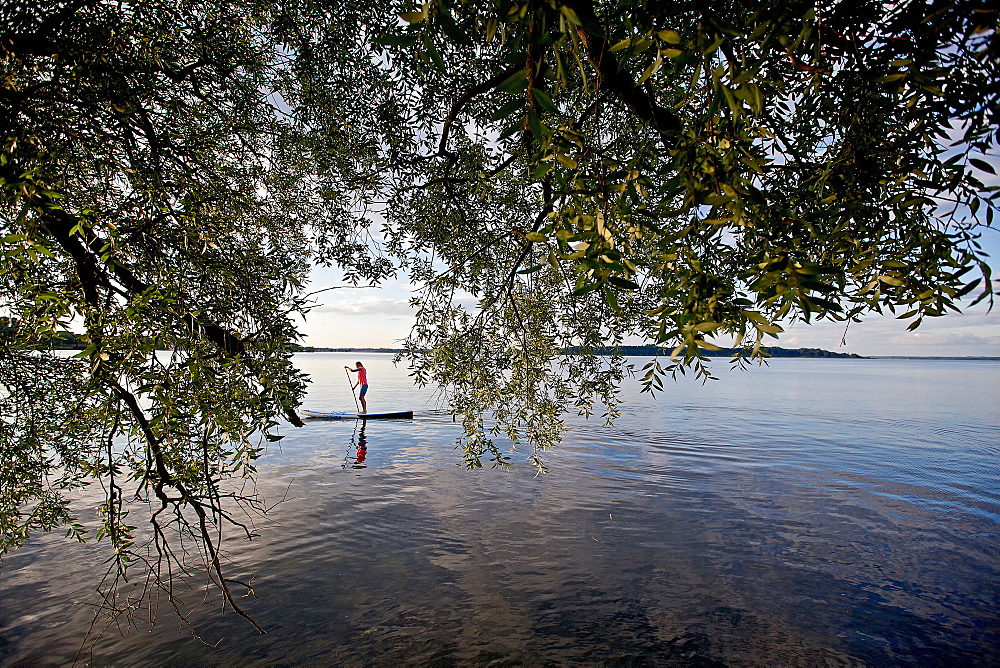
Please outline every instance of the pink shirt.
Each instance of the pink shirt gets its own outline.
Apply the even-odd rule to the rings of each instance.
[[[364,385],[368,384],[367,381],[367,373],[365,367],[360,367],[357,372],[359,380],[359,384]]]

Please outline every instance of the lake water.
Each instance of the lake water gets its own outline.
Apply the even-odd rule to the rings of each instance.
[[[295,430],[260,462],[260,489],[269,500],[285,498],[260,525],[262,538],[227,544],[229,558],[254,572],[257,596],[240,601],[269,632],[261,637],[242,619],[208,604],[191,615],[203,643],[181,628],[165,605],[154,628],[108,629],[80,661],[100,664],[379,665],[408,664],[786,665],[997,665],[1000,655],[1000,361],[776,359],[767,367],[729,373],[722,359],[715,366],[722,380],[704,385],[685,379],[652,400],[630,384],[615,428],[574,418],[564,443],[545,457],[551,473],[540,477],[521,459],[510,471],[464,471],[453,443],[460,432],[429,391],[414,389],[386,355],[367,355],[371,410],[414,409],[413,421],[355,423],[314,420]],[[6,558],[0,572],[0,665],[72,662],[91,621],[106,548],[46,535]],[[298,356],[315,381],[305,408],[349,411],[354,402],[342,367],[358,356],[318,353]]]

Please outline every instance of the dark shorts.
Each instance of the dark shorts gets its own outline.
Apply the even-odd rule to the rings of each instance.
[[[364,384],[360,386],[360,391],[359,396],[365,396],[365,395],[368,390],[368,384]]]

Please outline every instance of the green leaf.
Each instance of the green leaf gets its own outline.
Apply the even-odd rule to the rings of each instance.
[[[659,38],[664,41],[670,44],[679,44],[681,41],[681,35],[673,30],[661,30],[656,33]]]
[[[399,14],[400,18],[409,23],[418,23],[427,19],[428,16],[426,8],[419,12],[407,12]]]
[[[527,115],[530,129],[535,138],[540,139],[544,137],[547,133],[545,132],[546,128],[542,123],[540,118],[533,110],[529,109]]]
[[[502,130],[498,139],[503,140],[513,135],[522,129],[524,124],[523,121],[523,117],[522,117]]]
[[[608,278],[608,282],[612,285],[616,287],[628,290],[634,290],[640,287],[637,283],[631,280],[613,275]]]
[[[562,153],[556,153],[555,156],[558,161],[564,166],[568,169],[573,170],[578,169],[578,163],[570,157]]]
[[[993,174],[997,174],[995,168],[989,163],[981,159],[975,158],[970,158],[969,161],[972,165],[983,171]]]
[[[424,35],[422,40],[427,51],[430,56],[432,61],[437,69],[442,73],[446,73],[446,66],[442,58],[440,53],[435,46],[432,39],[428,35]]]
[[[546,162],[539,162],[532,173],[532,178],[538,180],[544,178],[553,167],[554,163],[550,161]]]
[[[418,42],[419,36],[414,34],[415,35],[382,35],[372,40],[372,44],[379,46],[391,46],[408,47]]]
[[[577,13],[571,8],[564,4],[560,4],[559,9],[568,22],[576,26],[582,26],[583,24]]]
[[[637,84],[641,84],[658,71],[662,63],[662,57],[659,53],[654,61],[648,66],[640,78],[638,79]]]
[[[516,94],[526,89],[526,84],[527,70],[523,69],[513,74],[502,82],[496,89],[512,94]]]
[[[548,94],[543,90],[536,88],[532,89],[532,91],[534,98],[543,109],[558,114],[559,110],[555,105]]]
[[[605,287],[602,292],[606,302],[613,312],[620,313],[621,309],[616,296],[615,291]]]
[[[748,101],[755,116],[760,116],[763,114],[764,106],[764,98],[759,86],[753,83],[748,83],[743,86],[747,93]]]
[[[720,83],[718,87],[721,91],[730,109],[734,116],[738,117],[743,114],[743,107],[731,90],[726,86]]]
[[[489,121],[499,121],[509,116],[516,111],[523,109],[525,101],[520,97],[516,97],[505,104],[496,112],[489,117]]]
[[[842,312],[842,307],[838,304],[829,300],[812,294],[809,298],[815,304],[829,311],[836,313]]]
[[[617,52],[629,47],[632,43],[632,38],[627,38],[620,41],[608,49],[611,52]]]

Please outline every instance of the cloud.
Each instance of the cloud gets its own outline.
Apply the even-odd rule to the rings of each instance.
[[[924,345],[947,346],[992,346],[1000,347],[1000,336],[980,336],[969,332],[955,331],[941,331],[937,332],[916,332],[897,335],[889,339],[888,343],[895,345]]]
[[[360,297],[340,299],[322,304],[312,309],[311,314],[326,314],[344,316],[364,316],[379,315],[412,316],[414,310],[410,307],[408,299],[397,299],[374,296],[358,296]]]

